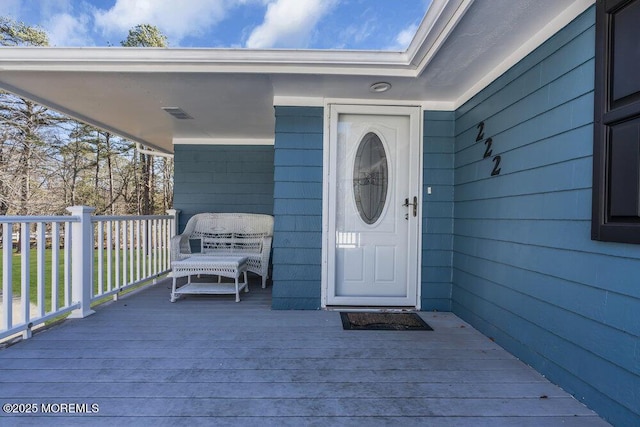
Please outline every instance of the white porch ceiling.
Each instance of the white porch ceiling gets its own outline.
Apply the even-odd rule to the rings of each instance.
[[[590,6],[595,0],[435,0],[407,52],[313,51],[291,50],[187,49],[94,48],[0,48],[0,87],[97,126],[159,150],[173,152],[173,142],[248,143],[269,143],[274,137],[274,103],[322,105],[324,98],[378,102],[414,102],[435,109],[454,109]],[[180,107],[194,119],[177,120],[165,112],[161,107]],[[370,93],[369,86],[378,81],[391,82],[392,89],[382,94]]]

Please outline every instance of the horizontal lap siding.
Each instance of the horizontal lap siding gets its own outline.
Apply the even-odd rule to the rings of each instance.
[[[323,108],[311,107],[276,107],[275,167],[274,178],[274,205],[275,227],[273,250],[273,283],[272,308],[277,309],[319,309],[321,304],[322,212],[323,116]]]
[[[423,202],[422,257],[421,310],[451,311],[451,273],[453,242],[453,180],[455,112],[445,112],[425,111],[423,131]],[[427,194],[427,188],[431,188],[431,195]]]
[[[197,213],[206,212],[235,212],[273,214],[274,146],[192,145],[174,145],[175,170],[174,175],[174,207],[180,210],[180,226],[181,231],[190,217]]]
[[[595,13],[591,8],[458,110],[456,114],[454,245],[452,305],[453,311],[583,401],[616,425],[640,425],[640,246],[590,241],[593,127],[593,102]],[[482,120],[484,124],[484,139],[492,137],[492,156],[483,159],[486,145],[475,141]],[[501,156],[501,174],[491,177],[495,154]]]

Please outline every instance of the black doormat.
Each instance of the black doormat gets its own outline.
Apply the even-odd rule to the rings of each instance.
[[[434,330],[416,313],[381,313],[359,312],[341,312],[340,314],[344,330],[373,330],[430,331]]]

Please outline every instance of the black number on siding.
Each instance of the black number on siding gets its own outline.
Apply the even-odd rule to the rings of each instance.
[[[483,140],[486,147],[483,155],[483,159],[491,157],[493,154],[492,145],[494,140],[490,137],[484,140],[484,129],[485,125],[484,120],[477,125],[478,132],[476,138],[476,143]],[[490,175],[493,176],[499,175],[501,172],[500,164],[501,164],[501,155],[497,155],[492,157],[492,161],[494,162],[494,165]]]
[[[480,122],[477,126],[478,132],[476,139],[476,142],[481,141],[483,138],[484,140],[484,122]]]
[[[489,139],[485,140],[486,149],[484,153],[483,158],[486,158],[491,156],[492,152],[491,145],[492,147],[492,138],[487,138]]]
[[[501,157],[499,154],[492,159],[495,164],[491,173],[491,176],[495,176],[500,174],[501,170],[501,169],[499,166],[501,161]]]

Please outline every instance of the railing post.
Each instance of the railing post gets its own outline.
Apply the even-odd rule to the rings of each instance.
[[[171,235],[177,235],[179,232],[179,223],[178,218],[179,220],[179,213],[182,211],[175,209],[170,209],[166,210],[167,214],[174,217],[174,229],[170,231],[174,234]]]
[[[94,239],[93,232],[93,225],[91,219],[91,215],[95,210],[95,208],[84,206],[74,206],[66,208],[73,216],[78,217],[81,221],[71,223],[72,233],[72,298],[74,303],[79,302],[82,306],[71,313],[70,317],[75,318],[83,318],[94,313],[91,309],[91,304],[93,280],[93,243]]]

